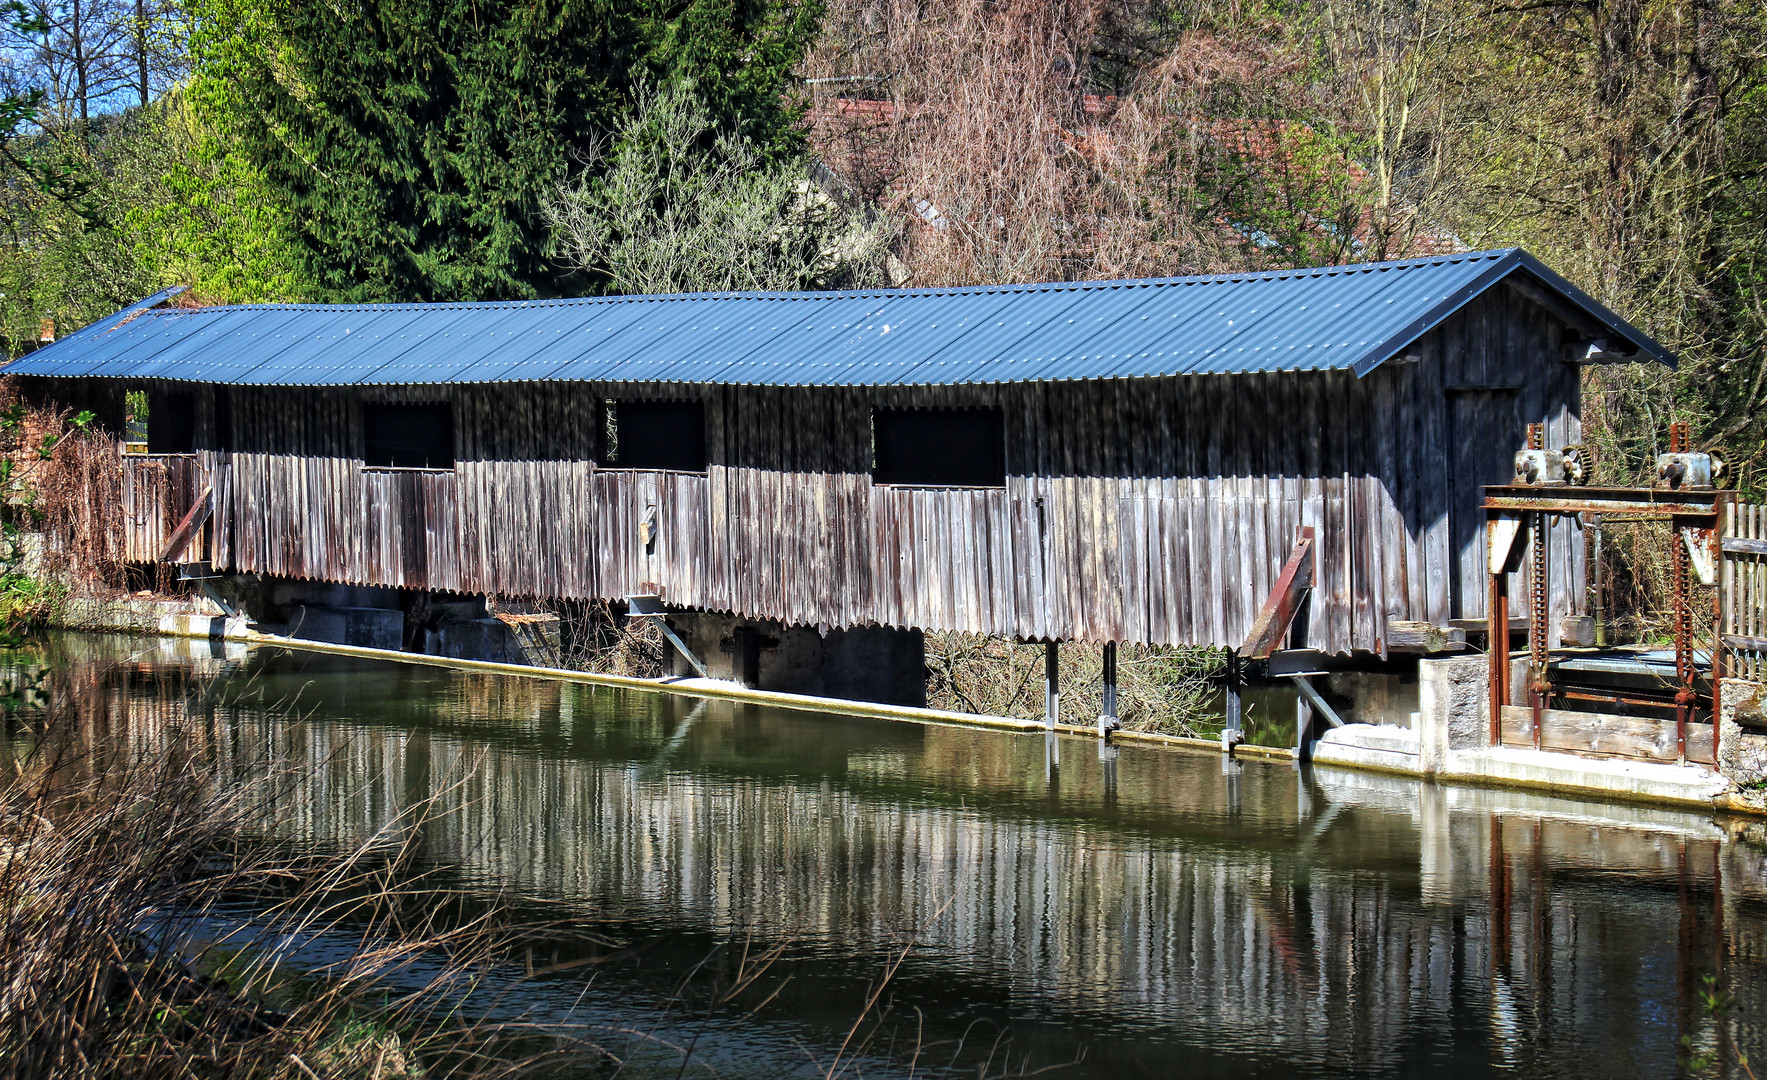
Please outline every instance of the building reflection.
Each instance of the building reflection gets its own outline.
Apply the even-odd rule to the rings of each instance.
[[[961,983],[1029,995],[1069,1017],[1186,1030],[1290,1060],[1399,1066],[1429,1061],[1431,1039],[1482,1039],[1491,1062],[1531,1071],[1583,1072],[1591,1053],[1641,1073],[1672,1073],[1683,1050],[1717,1045],[1716,1018],[1700,1004],[1706,976],[1724,974],[1733,1040],[1760,1056],[1767,890],[1760,829],[1693,814],[1416,783],[1407,779],[943,727],[860,721],[529,679],[308,657],[122,655],[84,639],[67,641],[50,691],[72,698],[91,731],[125,736],[134,753],[153,754],[172,740],[197,740],[220,774],[242,783],[294,776],[276,802],[280,828],[294,838],[351,844],[415,832],[424,852],[486,880],[654,925],[793,939],[835,953],[886,949],[912,931],[926,961]]]

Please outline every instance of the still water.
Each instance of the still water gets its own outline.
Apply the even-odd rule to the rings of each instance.
[[[617,944],[606,961],[522,980],[511,1004],[527,1016],[591,1016],[610,1034],[662,1058],[693,1041],[690,1075],[820,1076],[834,1058],[888,964],[905,956],[877,1002],[885,1023],[854,1061],[863,1076],[1042,1074],[1067,1077],[1682,1076],[1687,1051],[1713,1048],[1724,1023],[1732,1043],[1766,1065],[1767,834],[1759,824],[1273,763],[1021,734],[843,717],[312,653],[68,636],[36,655],[91,723],[125,733],[145,753],[166,739],[198,739],[222,776],[249,776],[271,758],[298,766],[280,818],[288,838],[316,844],[355,843],[380,831],[417,828],[423,854],[473,885],[496,887]],[[702,959],[725,965],[741,947],[783,949],[741,1015],[691,1018],[663,1004]],[[1712,975],[1733,1003],[1722,1020],[1700,1002]],[[571,960],[555,941],[538,945],[539,966]],[[415,827],[407,810],[428,799],[442,811]],[[1707,1074],[1747,1075],[1734,1061]]]

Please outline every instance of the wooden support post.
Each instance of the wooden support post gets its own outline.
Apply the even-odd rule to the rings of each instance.
[[[1060,713],[1059,698],[1060,694],[1059,643],[1054,640],[1046,644],[1045,662],[1046,710],[1046,725],[1052,729],[1058,724]]]
[[[1294,547],[1280,572],[1276,583],[1254,621],[1253,627],[1238,650],[1239,657],[1268,659],[1280,646],[1304,610],[1303,601],[1310,591],[1313,583],[1313,557],[1314,531],[1312,527],[1302,527]],[[1301,637],[1304,641],[1305,618],[1300,618]]]
[[[213,511],[213,485],[205,485],[192,506],[175,528],[160,556],[159,561],[170,562],[182,556]]]

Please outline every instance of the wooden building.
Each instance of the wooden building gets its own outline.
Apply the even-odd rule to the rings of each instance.
[[[1660,347],[1520,250],[1342,267],[1216,277],[862,293],[704,295],[456,305],[169,307],[161,293],[11,364],[40,393],[89,406],[120,431],[126,390],[149,395],[149,452],[126,458],[132,556],[155,560],[192,499],[210,490],[214,515],[197,543],[176,555],[226,572],[503,597],[661,598],[670,608],[825,629],[876,626],[1061,640],[1233,646],[1242,641],[1303,526],[1315,529],[1317,569],[1305,643],[1338,655],[1385,655],[1390,623],[1473,621],[1486,614],[1481,485],[1507,481],[1527,423],[1544,423],[1551,447],[1579,441],[1579,364],[1618,360],[1673,361]],[[1555,537],[1553,582],[1580,581],[1581,538],[1568,525]],[[1559,609],[1581,611],[1579,590],[1562,586]]]

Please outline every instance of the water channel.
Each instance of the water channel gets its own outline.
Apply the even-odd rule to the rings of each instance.
[[[218,773],[245,782],[273,758],[298,767],[279,828],[302,844],[353,843],[380,830],[419,827],[422,852],[466,881],[530,898],[620,943],[611,961],[521,980],[515,1002],[528,1015],[590,1015],[610,1031],[641,1032],[650,1049],[697,1039],[690,1076],[821,1076],[889,962],[906,955],[880,1002],[888,1035],[871,1041],[855,1076],[994,1075],[1040,1069],[1058,1077],[1673,1076],[1727,1024],[1737,1046],[1767,1065],[1767,833],[1760,824],[1696,814],[1428,784],[1370,774],[1043,736],[809,713],[521,677],[221,644],[67,636],[12,661],[56,672],[77,694],[83,721],[122,733],[145,754],[170,739],[199,740]],[[694,964],[736,942],[783,945],[752,1013],[701,1024],[663,1005]],[[1710,975],[1734,1003],[1723,1021],[1700,1003]],[[426,799],[443,810],[417,827],[401,815]]]

